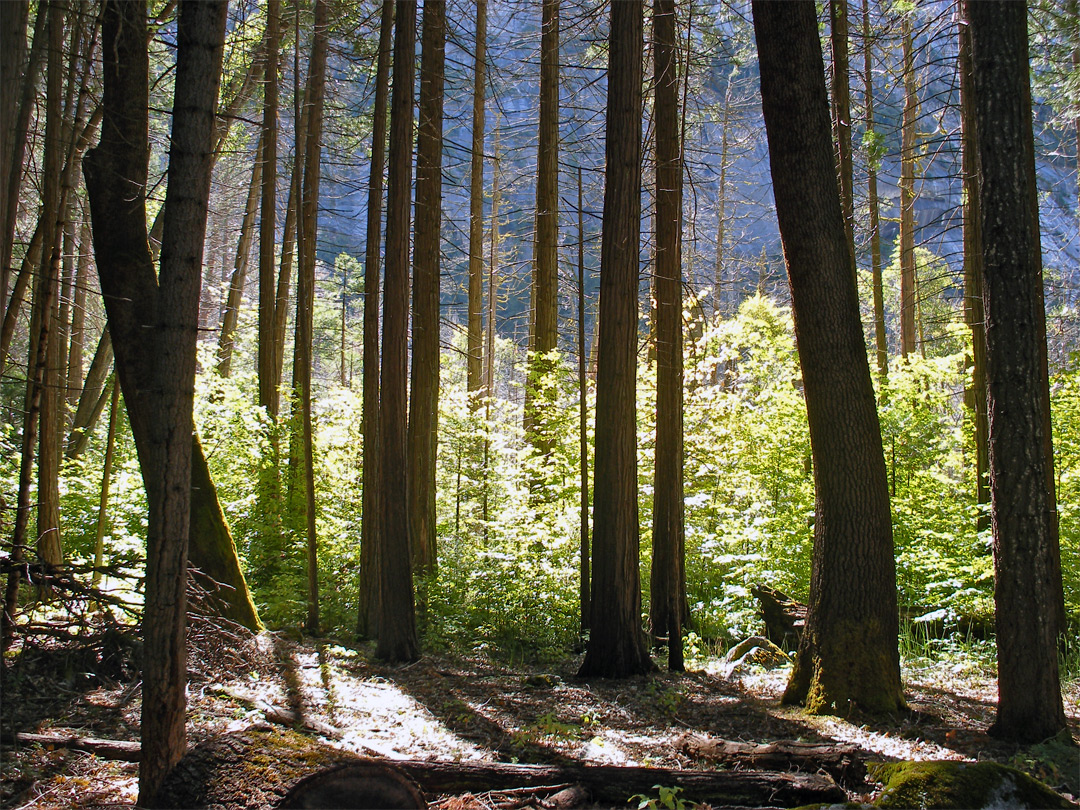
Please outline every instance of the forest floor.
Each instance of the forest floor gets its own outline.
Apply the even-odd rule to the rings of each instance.
[[[427,655],[412,665],[391,667],[375,662],[370,648],[265,633],[245,648],[193,654],[188,699],[189,743],[270,721],[293,723],[335,745],[369,757],[488,762],[548,762],[570,759],[592,763],[693,768],[703,764],[685,751],[687,733],[736,741],[796,741],[854,745],[863,760],[995,760],[1026,769],[1063,793],[1080,796],[1080,767],[1075,750],[1052,744],[1023,750],[994,740],[984,733],[995,713],[996,685],[991,673],[973,660],[921,661],[903,668],[909,714],[878,721],[811,716],[779,702],[790,668],[732,674],[719,659],[696,661],[692,671],[616,681],[581,681],[574,677],[579,657],[553,665],[510,665],[482,657]],[[93,674],[55,649],[37,648],[8,661],[3,674],[3,730],[8,744],[12,731],[138,741],[140,694],[138,682],[120,672]],[[61,807],[133,806],[137,795],[137,765],[57,746],[6,744],[2,752],[0,807],[33,810]],[[502,795],[445,797],[435,806],[450,810],[522,806]],[[1066,687],[1066,710],[1074,739],[1080,739],[1080,682]],[[868,782],[864,792],[849,791],[852,800],[872,800],[876,785]]]

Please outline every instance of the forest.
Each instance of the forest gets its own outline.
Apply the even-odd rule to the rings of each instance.
[[[0,631],[0,807],[433,807],[437,808],[706,807],[1075,807],[1080,795],[1080,14],[1077,0],[397,0],[0,0],[0,569],[6,586]]]

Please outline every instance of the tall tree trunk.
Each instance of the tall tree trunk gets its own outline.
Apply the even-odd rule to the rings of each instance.
[[[593,573],[589,642],[579,676],[625,677],[653,670],[641,624],[636,446],[636,375],[640,225],[643,3],[627,1],[611,5],[611,16],[606,125],[606,178],[603,219],[595,451]]]
[[[830,34],[832,54],[832,91],[831,100],[833,135],[836,147],[836,164],[846,235],[852,251],[852,267],[855,268],[854,253],[854,208],[851,128],[849,52],[849,12],[847,0],[830,0]]]
[[[476,15],[470,183],[470,212],[467,345],[467,390],[472,395],[470,402],[474,408],[479,405],[478,396],[484,386],[483,375],[483,216],[484,158],[486,72],[486,0],[476,0]]]
[[[915,73],[914,69],[911,15],[907,12],[902,15],[904,101],[902,128],[900,193],[900,251],[901,297],[900,322],[901,354],[905,359],[916,350],[916,272],[914,238],[914,185],[916,138],[916,123],[918,104]]]
[[[72,415],[76,408],[82,387],[86,332],[85,326],[87,285],[89,281],[92,255],[92,244],[88,218],[84,214],[84,219],[80,226],[78,246],[79,254],[72,298],[70,336],[70,345],[66,373],[66,404]]]
[[[3,181],[0,192],[5,197],[2,206],[3,218],[0,223],[4,230],[0,234],[0,305],[7,305],[13,246],[23,174],[23,166],[31,113],[36,101],[38,77],[46,49],[47,6],[39,4],[36,16],[33,37],[25,72],[17,84],[13,78],[7,94],[12,100],[6,103],[14,107],[15,87],[18,91],[19,103],[17,117],[2,116],[0,125],[7,131],[10,122],[10,146],[6,140],[0,158],[4,162]],[[5,61],[8,57],[22,61],[18,53],[24,48],[25,20],[20,27],[19,4],[4,2],[5,14],[0,26],[9,36],[19,36],[19,44],[9,48],[6,39],[3,48]],[[0,356],[0,366],[6,361],[6,344]],[[4,71],[5,85],[13,74]],[[16,19],[8,20],[8,13]]]
[[[525,389],[524,422],[526,441],[539,453],[545,456],[552,451],[552,437],[545,423],[555,407],[556,390],[548,380],[555,366],[551,354],[557,347],[558,311],[558,253],[559,49],[559,0],[543,0],[540,59],[539,130],[532,314],[529,367]]]
[[[445,3],[441,0],[424,0],[416,180],[416,198],[413,299],[411,390],[407,436],[408,505],[414,570],[425,577],[433,574],[437,566],[435,488],[439,384],[440,290],[439,282],[441,241],[443,97],[446,25]]]
[[[318,571],[311,390],[315,273],[322,131],[328,37],[327,24],[327,9],[325,0],[315,0],[315,30],[309,67],[306,103],[308,108],[307,141],[304,150],[305,161],[300,223],[297,231],[299,264],[293,382],[294,395],[300,406],[300,426],[303,451],[303,479],[305,526],[307,557],[307,611],[306,626],[309,633],[318,634],[319,628]]]
[[[104,539],[108,525],[108,506],[117,427],[120,387],[114,375],[109,383],[110,393],[110,412],[107,433],[98,511],[95,535],[94,570],[92,584],[96,588],[100,585],[101,573],[104,563]]]
[[[967,3],[972,45],[976,135],[978,151],[980,219],[983,242],[990,441],[990,470],[998,662],[998,708],[990,733],[1025,744],[1043,740],[1066,728],[1060,685],[1056,642],[1062,593],[1051,455],[1046,452],[1050,431],[1045,336],[1045,316],[1029,74],[1026,3],[1012,2],[987,5]]]
[[[588,358],[586,342],[585,307],[585,279],[583,187],[582,168],[577,166],[578,256],[578,306],[577,331],[578,353],[579,419],[580,491],[579,533],[580,575],[579,581],[581,628],[582,634],[589,629],[590,597],[589,506],[590,502],[588,473],[589,467],[589,448],[587,422],[588,407],[587,396],[587,370]]]
[[[975,522],[978,532],[990,528],[989,449],[989,426],[987,406],[985,313],[983,303],[983,247],[981,233],[975,113],[970,30],[966,20],[965,0],[958,0],[958,70],[960,75],[963,205],[964,313],[966,322],[972,333],[972,384],[970,400],[974,418],[976,469],[976,502],[981,507]]]
[[[877,179],[879,156],[875,147],[871,147],[867,157],[869,222],[870,234],[872,287],[877,370],[882,380],[886,378],[888,370],[888,356],[884,307],[879,206]],[[876,133],[874,110],[874,96],[871,52],[873,41],[871,37],[869,15],[869,0],[862,0],[862,29],[864,54],[864,96],[865,128],[867,133]]]
[[[260,133],[247,197],[228,290],[223,310],[217,357],[218,359],[217,370],[222,377],[228,378],[231,373],[231,362],[235,344],[235,336],[246,278],[254,229],[255,216],[258,205],[263,165],[263,133]]]
[[[380,505],[379,494],[380,477],[379,466],[379,303],[383,193],[383,176],[386,158],[386,129],[394,13],[394,0],[383,0],[380,23],[379,54],[377,64],[371,159],[369,170],[367,226],[365,249],[362,430],[363,438],[363,494],[361,532],[361,562],[357,632],[360,637],[377,636],[378,573],[380,569],[378,554]]]
[[[816,499],[809,613],[793,673],[784,696],[785,702],[802,702],[814,713],[847,713],[853,705],[866,712],[894,712],[904,708],[898,654],[898,616],[889,497],[879,424],[859,315],[858,298],[837,186],[821,50],[814,2],[755,2],[752,7],[760,62],[761,91],[777,215],[787,263],[814,465]]]
[[[379,541],[380,573],[377,657],[391,662],[412,661],[418,657],[411,565],[410,525],[407,507],[406,395],[409,276],[410,191],[412,176],[412,144],[416,24],[416,2],[409,0],[398,2],[396,10],[390,129],[380,404],[382,500],[381,536]]]
[[[0,224],[6,225],[9,200],[8,190],[15,152],[17,101],[21,98],[26,56],[26,34],[29,17],[29,0],[14,0],[0,4],[0,81],[3,85],[0,94]],[[0,268],[0,307],[6,303],[10,274],[10,240],[5,239],[1,258],[4,262]],[[2,232],[6,237],[8,233],[6,229]]]
[[[657,366],[656,431],[650,619],[654,640],[667,639],[670,671],[683,671],[682,628],[685,598],[683,587],[684,512],[683,499],[683,372],[681,243],[683,165],[678,127],[678,78],[676,62],[675,0],[654,0],[653,13],[656,150],[656,251],[655,278],[657,338],[656,344]]]
[[[725,252],[724,248],[726,236],[727,170],[730,141],[731,87],[737,68],[733,67],[728,76],[725,93],[721,138],[720,173],[718,181],[717,221],[717,240],[715,274],[714,307],[714,317],[729,314],[724,291],[726,282],[724,269],[725,261]]]

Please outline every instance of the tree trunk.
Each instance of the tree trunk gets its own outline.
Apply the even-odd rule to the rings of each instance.
[[[94,588],[99,587],[101,579],[101,570],[104,564],[104,539],[108,525],[108,508],[119,405],[120,386],[114,375],[108,384],[111,391],[110,402],[110,411],[106,442],[95,535],[94,570],[92,582]]]
[[[371,160],[369,171],[367,225],[365,248],[363,394],[362,424],[363,444],[363,494],[361,532],[361,562],[357,632],[360,637],[377,636],[378,596],[378,573],[381,569],[378,554],[380,505],[379,494],[380,477],[379,464],[379,303],[383,193],[383,175],[386,157],[386,128],[394,12],[395,4],[390,0],[384,0],[381,11],[379,50],[377,65]]]
[[[965,320],[972,333],[972,373],[971,404],[974,420],[976,467],[976,501],[980,508],[976,521],[977,532],[990,528],[989,451],[989,426],[987,406],[985,313],[983,303],[983,249],[981,232],[975,114],[970,31],[966,21],[965,0],[958,0],[960,22],[959,26],[958,71],[960,75],[961,109],[961,136],[963,203],[964,310]]]
[[[903,708],[897,641],[898,621],[892,535],[886,472],[872,385],[859,316],[857,294],[837,187],[822,56],[813,2],[756,2],[752,9],[760,61],[761,91],[778,220],[786,258],[814,463],[816,498],[809,615],[784,701],[804,703],[814,713],[848,712],[852,705],[869,712],[893,712]]]
[[[591,633],[584,661],[579,676],[625,677],[653,670],[641,625],[636,446],[636,379],[640,221],[643,3],[629,1],[612,3],[606,129],[606,181],[603,218],[595,449],[593,575],[590,622]]]
[[[914,185],[916,138],[916,124],[918,101],[913,60],[913,48],[910,13],[904,13],[902,20],[904,103],[902,125],[900,196],[900,237],[901,303],[900,318],[901,355],[905,358],[916,350],[916,270],[914,246]]]
[[[543,0],[540,58],[539,125],[535,230],[533,295],[529,367],[525,386],[524,425],[526,442],[540,455],[547,456],[552,450],[552,437],[545,423],[556,406],[557,389],[549,379],[555,368],[553,353],[557,347],[558,311],[558,239],[559,63],[559,0]]]
[[[416,660],[419,653],[415,622],[411,561],[410,525],[407,506],[406,391],[409,277],[410,194],[412,175],[412,152],[416,3],[406,0],[396,8],[389,156],[380,402],[381,476],[382,518],[378,553],[380,558],[377,657],[392,662]]]
[[[585,313],[585,280],[583,186],[582,170],[579,165],[577,169],[578,257],[578,313],[577,323],[579,410],[580,500],[579,523],[579,566],[580,572],[579,583],[581,628],[582,634],[589,629],[590,599],[590,584],[589,477],[589,460],[587,382],[587,357]]]
[[[474,408],[478,406],[478,396],[484,386],[483,373],[483,213],[486,63],[486,0],[477,0],[475,41],[472,134],[470,182],[470,208],[467,349],[467,390],[472,396],[470,402]]]
[[[852,267],[855,268],[854,253],[854,206],[851,132],[848,4],[847,0],[829,0],[830,20],[830,34],[832,54],[832,93],[831,100],[833,135],[836,147],[836,163],[842,209],[844,216],[845,232],[852,251]]]
[[[102,331],[95,354],[85,379],[74,416],[65,452],[67,459],[75,459],[83,453],[104,405],[104,388],[112,366],[113,356],[112,345],[107,326]]]
[[[15,154],[17,100],[22,96],[26,55],[26,35],[29,16],[29,0],[13,0],[0,4],[0,80],[4,84],[0,96],[0,224],[6,226],[9,201],[8,189],[12,173]],[[11,246],[6,227],[0,269],[0,307],[6,303],[9,283]]]
[[[273,379],[275,365],[273,331],[276,297],[276,215],[278,108],[278,67],[280,43],[280,0],[268,0],[266,31],[267,54],[263,85],[264,102],[261,134],[262,162],[259,243],[259,291],[257,360],[259,381],[259,405],[265,409],[272,423],[276,420],[279,408],[278,382]],[[276,467],[278,461],[276,452],[270,463]],[[276,478],[276,471],[266,473]]]
[[[70,413],[75,413],[82,387],[86,332],[85,326],[86,306],[86,294],[90,276],[90,265],[92,258],[92,243],[88,218],[84,214],[84,220],[80,227],[79,256],[74,283],[71,311],[70,342],[66,369],[65,400]]]
[[[440,290],[439,280],[441,244],[443,97],[446,26],[445,3],[440,0],[424,0],[416,180],[416,202],[413,297],[411,390],[407,436],[408,505],[414,570],[422,576],[432,576],[437,566],[435,488],[439,384]]]
[[[243,217],[228,290],[222,316],[222,324],[219,338],[217,371],[223,377],[228,378],[231,373],[231,362],[235,344],[235,336],[246,278],[254,229],[255,216],[258,205],[263,163],[263,133],[260,133]]]
[[[882,271],[881,243],[877,175],[879,157],[876,147],[871,146],[870,152],[867,156],[869,225],[870,229],[871,267],[877,369],[882,381],[886,378],[888,370],[888,356],[884,307]],[[868,133],[875,133],[874,98],[871,53],[872,43],[869,19],[869,0],[863,0],[862,11],[862,25],[864,56],[864,92],[865,128]]]
[[[681,250],[683,166],[678,128],[678,79],[676,63],[675,0],[654,0],[653,14],[656,151],[656,260],[655,264],[657,384],[653,530],[650,617],[653,639],[666,639],[669,652],[668,666],[671,671],[683,671],[682,634],[682,611],[686,596],[682,589],[684,560],[683,433],[683,370]]]
[[[1052,458],[1046,452],[1050,425],[1045,405],[1048,395],[1044,307],[1030,89],[1026,5],[1021,2],[967,5],[972,43],[976,133],[978,148],[980,219],[983,242],[989,412],[990,468],[998,662],[998,710],[991,734],[1028,744],[1049,738],[1066,727],[1060,688],[1057,651],[1058,603],[1062,597],[1053,490]]]
[[[307,557],[307,611],[306,626],[309,633],[317,635],[319,626],[318,574],[311,389],[316,250],[323,115],[328,40],[326,3],[322,0],[315,0],[315,30],[310,58],[306,102],[308,107],[307,140],[304,150],[305,161],[300,223],[297,231],[299,264],[298,269],[296,330],[295,334],[293,382],[294,395],[300,406],[300,427],[303,452],[303,479],[305,526]]]

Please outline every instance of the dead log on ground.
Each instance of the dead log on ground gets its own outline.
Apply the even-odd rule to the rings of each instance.
[[[688,771],[672,769],[571,764],[551,765],[367,760],[294,733],[262,728],[212,738],[190,751],[167,778],[156,803],[159,807],[226,808],[233,810],[268,810],[286,807],[285,800],[305,777],[343,765],[374,762],[391,767],[420,786],[429,797],[506,790],[510,788],[552,786],[552,793],[571,785],[581,785],[596,803],[624,805],[632,794],[654,795],[656,785],[682,788],[682,798],[715,806],[772,807],[844,801],[847,795],[832,779],[824,775],[759,771]]]
[[[739,769],[747,768],[780,771],[799,771],[807,773],[826,772],[842,785],[853,786],[863,784],[866,774],[866,765],[859,756],[859,749],[854,745],[833,743],[829,744],[781,741],[766,743],[740,742],[685,734],[678,741],[677,748],[690,756]]]
[[[132,741],[111,740],[83,737],[19,732],[12,734],[4,734],[2,740],[3,745],[27,745],[38,744],[51,749],[67,749],[87,752],[105,759],[130,762],[138,762],[141,755],[140,743]]]
[[[754,586],[751,590],[754,597],[759,601],[766,628],[766,635],[768,639],[786,651],[797,650],[806,620],[808,608],[780,591],[769,586]]]

